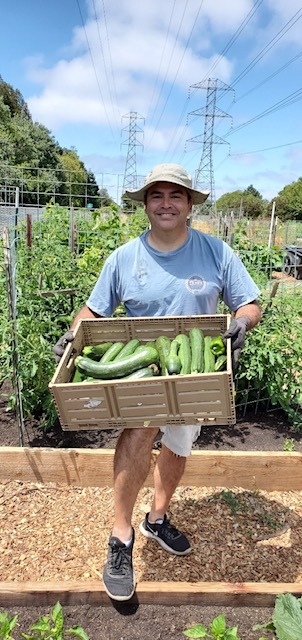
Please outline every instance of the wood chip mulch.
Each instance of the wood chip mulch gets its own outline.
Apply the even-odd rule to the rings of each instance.
[[[155,542],[149,541],[139,533],[138,526],[148,509],[152,498],[152,489],[145,488],[140,491],[133,517],[133,525],[136,531],[134,565],[138,581],[216,581],[239,582],[244,581],[287,582],[292,583],[302,581],[302,492],[280,492],[248,491],[241,489],[179,487],[176,491],[170,506],[170,520],[189,537],[193,549],[190,555],[180,558],[164,552]],[[111,488],[77,488],[51,484],[27,483],[9,481],[0,484],[0,581],[80,581],[100,579],[113,519],[113,493]]]

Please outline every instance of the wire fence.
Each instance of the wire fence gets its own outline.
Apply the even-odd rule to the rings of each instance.
[[[26,243],[29,248],[37,239],[37,234],[41,234],[41,226],[34,223],[43,221],[43,233],[47,233],[47,215],[44,207],[16,207],[16,189],[11,188],[7,193],[7,201],[0,206],[0,226],[3,238],[4,256],[4,263],[6,278],[7,310],[12,332],[12,347],[13,381],[16,399],[16,409],[20,430],[22,444],[24,425],[22,402],[22,382],[19,375],[20,359],[20,351],[16,326],[17,320],[20,316],[21,288],[18,279],[18,253],[21,243]],[[302,280],[289,276],[285,278],[282,268],[275,272],[269,254],[264,256],[262,248],[257,249],[256,243],[268,245],[272,224],[267,220],[244,221],[244,218],[239,221],[243,222],[247,244],[245,248],[238,250],[241,259],[250,261],[253,256],[253,275],[263,275],[262,297],[264,306],[268,306],[276,296],[289,295],[302,296]],[[91,248],[100,238],[99,228],[93,229],[91,225],[82,225],[80,235],[78,231],[81,222],[91,222],[92,213],[89,209],[64,208],[64,215],[68,222],[69,231],[66,238],[61,237],[59,242],[68,244],[69,251],[77,256],[81,256],[86,248]],[[205,232],[221,237],[230,244],[233,244],[235,223],[233,216],[229,217],[221,215],[192,218],[191,225]],[[281,254],[285,255],[288,242],[295,243],[301,242],[302,224],[295,222],[287,222],[282,224],[278,223],[274,226],[274,244],[279,247]],[[272,407],[270,396],[264,397],[260,390],[250,386],[235,405],[243,415],[251,408],[257,413],[259,407],[272,410],[278,406]],[[71,314],[75,312],[78,305],[84,304],[89,292],[85,292],[82,300],[73,287],[49,291],[43,289],[43,280],[47,275],[47,266],[45,271],[41,261],[41,278],[36,287],[44,296],[54,296],[59,295],[69,300]],[[56,261],[56,246],[53,245],[53,260]],[[49,228],[49,242],[51,247],[51,234],[53,230]],[[109,216],[105,212],[104,219]]]

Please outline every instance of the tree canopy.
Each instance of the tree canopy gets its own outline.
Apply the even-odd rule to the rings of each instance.
[[[42,124],[33,122],[26,103],[20,92],[7,83],[0,77],[0,184],[20,187],[20,204],[34,204],[38,203],[44,205],[53,197],[58,204],[81,207],[89,205],[97,208],[100,204],[98,188],[94,174],[88,170],[80,159],[75,149],[66,149],[62,148],[48,129]]]
[[[228,192],[219,198],[216,203],[217,210],[226,211],[233,211],[251,218],[256,218],[266,213],[267,203],[263,199],[260,193],[251,185],[244,190],[237,190],[233,192]]]

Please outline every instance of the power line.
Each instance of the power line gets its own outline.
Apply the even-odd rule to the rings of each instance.
[[[98,18],[95,4],[95,0],[92,0],[93,4],[94,13],[97,29],[103,63],[107,83],[108,87],[110,100],[113,112],[115,111],[115,107],[112,96],[111,87],[111,83],[108,75],[106,62],[105,61],[104,51],[99,27],[99,22]],[[117,104],[117,99],[116,88],[114,80],[114,74],[112,64],[110,45],[107,27],[106,15],[105,11],[104,0],[102,0],[103,11],[105,30],[106,30],[107,44],[109,55],[110,66],[111,72],[111,76],[113,83],[115,94],[115,100]]]
[[[273,73],[268,76],[263,80],[237,99],[236,97],[236,103],[237,103],[242,99],[257,89],[265,84],[284,70],[294,62],[300,57],[302,56],[302,50],[300,53],[293,57],[286,63],[280,67]]]
[[[301,88],[290,94],[285,98],[281,100],[274,105],[244,123],[234,128],[230,132],[225,135],[227,136],[231,135],[234,133],[264,117],[268,115],[284,108],[302,99],[302,88]]]
[[[234,153],[228,154],[232,157],[237,156],[247,155],[266,151],[275,150],[277,149],[302,143],[302,139],[297,141],[291,142],[271,147],[256,150],[252,151]]]
[[[97,84],[101,98],[104,110],[109,127],[113,138],[114,138],[114,136],[111,124],[109,119],[107,110],[105,104],[101,88],[96,69],[93,56],[92,53],[87,34],[83,17],[81,9],[79,0],[76,0],[81,19],[86,39],[88,50],[90,55],[91,61],[95,76]]]
[[[160,90],[153,114],[153,117],[151,118],[150,125],[151,126],[154,119],[156,110],[159,103],[160,97],[167,78],[168,73],[175,49],[183,22],[187,7],[188,3],[188,0],[186,0],[186,2],[178,29],[175,40],[170,57],[166,71]],[[162,112],[156,126],[157,127],[161,119],[163,113],[163,109]]]
[[[164,44],[162,52],[159,66],[157,74],[155,83],[153,89],[152,97],[150,101],[150,106],[152,106],[158,82],[164,56],[168,39],[168,37],[170,33],[170,29],[175,8],[176,0],[174,0],[173,5],[171,12],[168,26],[167,30]],[[148,113],[147,116],[148,118]]]
[[[201,10],[204,0],[201,0],[201,2],[188,38],[179,64],[172,84],[160,116],[156,126],[156,128],[159,124],[166,107],[171,94],[178,74],[190,41]],[[176,129],[181,122],[183,117],[189,100],[189,95],[185,104],[177,124],[176,125]],[[171,146],[169,145],[165,155],[167,155]],[[154,134],[153,135],[150,142],[153,140]]]
[[[301,15],[297,17],[296,16],[302,12],[302,9],[299,9],[292,17],[284,26],[269,42],[259,53],[251,62],[235,79],[232,83],[233,87],[245,77],[250,71],[284,36],[296,23],[300,19]],[[293,19],[295,21],[292,23]]]

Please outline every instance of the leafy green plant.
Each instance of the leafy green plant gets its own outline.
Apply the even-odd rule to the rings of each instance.
[[[0,640],[14,640],[13,636],[11,634],[14,629],[15,628],[17,623],[18,615],[16,615],[10,618],[7,612],[0,612]]]
[[[209,630],[203,624],[197,624],[183,632],[184,635],[189,638],[199,639],[204,638],[211,638],[215,640],[241,640],[237,634],[237,627],[231,627],[227,628],[225,616],[222,614],[213,619],[209,626]]]
[[[254,401],[269,400],[274,405],[281,407],[286,413],[293,426],[298,429],[302,427],[302,413],[300,403],[300,399],[302,383],[302,336],[301,331],[302,309],[302,296],[286,294],[284,293],[279,299],[275,299],[272,305],[264,311],[262,322],[247,335],[245,347],[242,351],[236,377],[236,405],[244,404],[247,397],[249,402]],[[286,322],[286,330],[283,329]]]
[[[83,640],[89,640],[88,636],[82,627],[76,626],[66,629],[64,625],[64,616],[61,604],[57,602],[52,609],[50,614],[41,616],[30,628],[31,633],[29,634],[21,632],[21,637],[27,640],[64,640],[67,638],[67,634]]]
[[[293,438],[285,438],[284,441],[283,446],[283,450],[289,452],[294,451],[295,447],[295,443]]]
[[[271,620],[264,624],[260,624],[254,625],[253,630],[266,629],[274,632],[275,636],[278,640],[301,640],[302,620],[302,598],[298,598],[289,593],[277,595],[275,602],[274,609]]]

